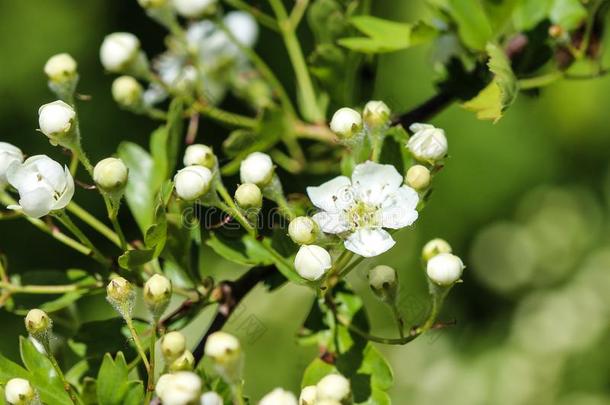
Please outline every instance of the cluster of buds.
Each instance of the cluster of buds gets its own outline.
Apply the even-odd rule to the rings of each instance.
[[[345,141],[359,138],[364,133],[364,129],[370,133],[378,132],[388,126],[391,114],[390,108],[382,101],[369,101],[365,106],[362,114],[354,109],[346,107],[340,109],[335,112],[331,120],[330,125],[331,130],[341,139]]]
[[[422,250],[422,257],[426,267],[426,273],[431,282],[441,287],[447,287],[451,286],[460,280],[462,274],[465,267],[461,259],[452,253],[452,248],[445,240],[437,238],[430,241],[426,244]]]
[[[192,371],[194,364],[194,358],[192,352],[186,349],[186,338],[181,332],[173,331],[164,335],[161,341],[161,350],[167,366],[168,366],[169,371],[173,372],[182,371]]]
[[[190,145],[186,150],[183,160],[185,167],[177,172],[174,179],[176,193],[178,197],[188,202],[196,201],[206,195],[212,189],[214,173],[216,169],[217,163],[216,158],[211,148],[205,145]]]
[[[302,389],[299,398],[299,405],[315,405],[324,404],[347,405],[352,404],[352,393],[350,381],[340,374],[334,373],[325,376],[315,385],[307,386]]]

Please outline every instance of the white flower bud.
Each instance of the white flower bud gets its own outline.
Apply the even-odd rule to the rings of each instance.
[[[388,122],[390,118],[391,112],[390,108],[382,101],[369,101],[365,106],[363,112],[363,118],[365,123],[367,127],[371,129],[385,126]]]
[[[25,318],[25,327],[29,334],[38,340],[42,341],[49,337],[52,327],[52,321],[47,314],[43,311],[39,309],[31,309],[27,314]]]
[[[320,279],[332,266],[332,260],[328,251],[321,247],[316,245],[302,245],[296,255],[294,262],[295,269],[300,276],[308,280],[313,281]]]
[[[138,0],[139,5],[143,8],[147,9],[158,8],[165,6],[167,4],[168,0]]]
[[[165,374],[159,377],[156,386],[155,391],[157,395],[161,400],[164,405],[188,405],[193,403],[199,398],[202,384],[200,379],[194,372],[182,371],[172,374]]]
[[[133,77],[124,75],[115,79],[112,84],[111,91],[113,98],[119,105],[127,107],[137,107],[141,102],[143,91],[142,85]]]
[[[23,154],[21,150],[15,146],[9,143],[4,142],[0,142],[0,189],[8,184],[7,173],[10,166],[14,164],[21,164],[24,158]]]
[[[407,185],[418,191],[422,191],[429,187],[431,181],[431,177],[430,170],[424,166],[420,165],[414,165],[408,169],[405,180],[406,180]]]
[[[237,203],[240,207],[244,209],[255,208],[260,208],[262,204],[263,197],[260,188],[256,185],[252,183],[244,183],[237,188],[234,196]]]
[[[148,308],[155,318],[160,317],[169,304],[172,293],[172,286],[170,280],[163,276],[155,273],[150,279],[148,279],[144,285],[143,291],[144,301]]]
[[[44,71],[51,82],[63,82],[71,79],[76,76],[77,68],[77,62],[67,53],[60,53],[49,58],[44,67]]]
[[[288,232],[290,237],[296,244],[303,245],[309,245],[315,242],[318,231],[318,226],[316,222],[312,219],[308,217],[303,216],[295,218],[291,221],[288,228]]]
[[[253,183],[260,187],[267,185],[272,179],[274,171],[274,165],[269,155],[261,152],[255,152],[250,154],[241,162],[240,169],[240,175],[242,183]]]
[[[208,168],[201,166],[189,166],[177,172],[174,178],[176,193],[180,198],[189,201],[195,201],[209,191],[212,183],[212,173]]]
[[[300,394],[299,401],[299,405],[314,405],[316,402],[317,391],[316,386],[310,385],[312,386],[307,386],[302,389]]]
[[[214,8],[218,0],[171,0],[174,8],[178,14],[186,18],[197,18],[207,13],[210,13]]]
[[[397,274],[395,269],[389,266],[383,265],[378,265],[369,270],[368,277],[369,281],[369,285],[373,292],[380,298],[384,300],[393,300],[396,295],[396,291],[398,284]]]
[[[442,286],[448,286],[453,284],[459,280],[465,267],[462,261],[459,257],[449,253],[440,253],[430,259],[427,265],[427,274],[431,281]]]
[[[38,111],[39,117],[39,125],[41,132],[50,138],[67,134],[71,128],[76,115],[74,110],[70,105],[60,100],[55,101],[41,106]]]
[[[161,350],[164,357],[167,363],[169,363],[181,356],[185,352],[186,348],[186,340],[185,336],[181,333],[177,331],[173,331],[165,334],[161,341]]]
[[[169,369],[171,372],[184,371],[192,371],[195,364],[195,360],[193,354],[189,350],[185,350],[184,352],[169,365]]]
[[[27,215],[34,218],[39,218],[52,212],[64,209],[71,200],[74,194],[74,182],[68,168],[43,155],[37,155],[29,158],[21,165],[13,163],[8,169],[6,175],[9,182],[20,193],[19,205],[11,205],[6,208],[22,210]]]
[[[444,130],[437,128],[432,125],[416,123],[416,124],[411,125],[409,129],[414,133],[409,139],[407,145],[413,156],[418,160],[426,162],[434,162],[444,158],[447,153],[448,145]]]
[[[449,243],[443,239],[439,238],[436,238],[431,240],[425,244],[422,250],[422,256],[423,260],[427,262],[433,257],[441,253],[451,253],[452,249]]]
[[[336,111],[331,120],[330,125],[331,130],[341,138],[348,139],[359,133],[362,129],[362,117],[358,112],[350,108],[345,107]]]
[[[183,162],[185,166],[198,165],[205,167],[211,170],[215,169],[216,163],[216,158],[212,148],[206,145],[200,144],[194,144],[187,147],[184,155]]]
[[[8,403],[14,405],[29,405],[35,403],[36,398],[36,394],[33,388],[28,380],[20,378],[11,378],[6,384],[4,389],[5,393],[5,398]]]
[[[281,388],[277,388],[272,391],[266,395],[260,400],[259,405],[298,405],[297,399],[294,394]]]
[[[351,389],[349,380],[340,374],[329,374],[321,379],[316,386],[317,400],[333,400],[341,402],[351,397]]]
[[[222,398],[218,393],[211,391],[210,391],[203,394],[200,399],[200,405],[223,405],[224,403],[223,399]]]
[[[207,340],[204,349],[204,354],[212,359],[217,371],[227,382],[232,383],[237,381],[241,378],[242,366],[242,358],[241,347],[238,339],[234,336],[225,332],[219,331],[211,334]]]
[[[135,290],[132,285],[124,277],[116,277],[109,282],[106,288],[108,302],[125,318],[129,318],[133,309],[135,298]]]
[[[128,179],[128,169],[121,159],[109,157],[98,162],[94,168],[93,174],[93,178],[97,186],[102,190],[108,192],[115,192],[124,188]]]
[[[250,13],[242,11],[231,11],[225,15],[223,21],[226,27],[237,40],[238,42],[247,47],[253,47],[257,40],[259,31],[257,22]]]
[[[100,49],[100,60],[105,69],[111,72],[120,73],[129,67],[137,58],[140,48],[140,41],[135,35],[125,32],[115,32],[105,37]]]

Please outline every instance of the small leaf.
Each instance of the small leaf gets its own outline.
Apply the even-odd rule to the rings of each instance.
[[[479,0],[448,0],[448,12],[458,25],[458,33],[460,38],[465,45],[475,50],[484,50],[488,41],[492,39],[493,35],[493,31],[488,18]]]
[[[517,30],[522,31],[527,31],[532,29],[542,21],[547,18],[555,0],[520,0],[515,9],[513,15],[513,22]]]
[[[587,11],[581,0],[555,0],[550,12],[550,18],[552,22],[559,25],[565,30],[572,30],[579,27],[587,17]]]
[[[124,253],[118,259],[118,263],[122,268],[130,270],[134,270],[138,267],[143,265],[149,262],[154,259],[155,253],[155,249],[136,249],[132,250],[129,250]]]
[[[105,356],[97,376],[97,396],[99,405],[119,405],[123,403],[123,399],[127,392],[128,376],[129,371],[123,354],[119,352],[114,361],[108,352]]]

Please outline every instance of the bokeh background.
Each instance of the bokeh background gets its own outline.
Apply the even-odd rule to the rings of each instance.
[[[468,266],[462,283],[451,294],[440,318],[457,321],[456,326],[432,333],[406,346],[382,347],[396,374],[391,394],[395,404],[531,404],[610,405],[610,241],[609,237],[610,76],[596,80],[560,82],[535,97],[521,96],[498,124],[480,121],[456,104],[431,121],[447,130],[451,155],[443,172],[437,178],[434,195],[414,228],[399,233],[401,247],[373,261],[395,266],[400,272],[402,309],[411,321],[422,317],[427,309],[426,280],[418,259],[421,246],[433,236],[447,239]],[[151,55],[163,49],[164,30],[145,17],[135,0],[0,0],[0,140],[17,145],[30,155],[44,153],[65,162],[69,159],[37,132],[37,107],[53,99],[41,69],[49,56],[62,51],[69,52],[78,60],[81,77],[80,92],[93,98],[79,105],[85,147],[94,162],[113,153],[121,139],[146,144],[155,123],[120,110],[109,96],[112,77],[106,75],[98,61],[98,49],[104,35],[113,31],[135,32]],[[247,355],[246,392],[257,399],[277,385],[297,392],[303,370],[316,354],[315,349],[298,347],[294,337],[313,300],[310,290],[289,285],[269,295],[260,286],[242,304],[239,315],[226,327],[243,339]],[[430,49],[424,46],[380,57],[372,84],[375,98],[386,100],[395,111],[408,110],[434,93]],[[0,251],[8,256],[11,273],[62,270],[89,266],[87,262],[20,220],[0,222]],[[366,264],[353,273],[351,281],[365,299],[376,335],[394,336],[391,314],[368,292],[365,276]],[[18,359],[18,335],[25,333],[21,317],[0,310],[0,351],[12,359]],[[265,30],[257,49],[288,84],[292,77],[281,41]],[[374,14],[395,20],[414,21],[422,11],[421,2],[375,0]],[[81,322],[115,316],[100,295],[81,300],[75,312]],[[225,277],[239,276],[245,269],[225,264],[208,251],[203,274],[221,274]],[[204,143],[219,144],[229,132],[205,122],[197,138]],[[94,193],[80,189],[75,199],[103,217],[103,206]],[[186,330],[194,345],[212,315],[210,310]],[[262,333],[249,334],[246,325],[253,318],[263,326]],[[137,237],[136,226],[128,215],[122,216],[131,237]],[[306,186],[293,181],[295,192]]]

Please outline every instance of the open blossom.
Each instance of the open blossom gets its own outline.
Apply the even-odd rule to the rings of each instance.
[[[18,190],[20,196],[19,205],[8,206],[12,209],[22,209],[26,215],[35,218],[39,218],[53,211],[60,210],[66,207],[73,197],[75,188],[73,179],[67,167],[61,165],[45,155],[37,155],[29,158],[22,164],[14,164],[9,167],[7,178],[10,184]]]
[[[19,164],[22,163],[24,158],[21,150],[15,146],[9,143],[4,142],[0,142],[0,189],[8,184],[8,182],[6,175],[9,168],[12,164],[17,163]]]
[[[307,192],[312,202],[321,211],[312,216],[324,233],[340,234],[346,237],[344,244],[347,249],[364,257],[374,257],[389,250],[395,243],[390,234],[382,228],[399,229],[410,225],[419,217],[416,209],[419,199],[417,192],[410,187],[402,185],[403,178],[393,166],[367,161],[354,169],[351,179],[345,176],[339,176],[317,187],[308,187]]]

